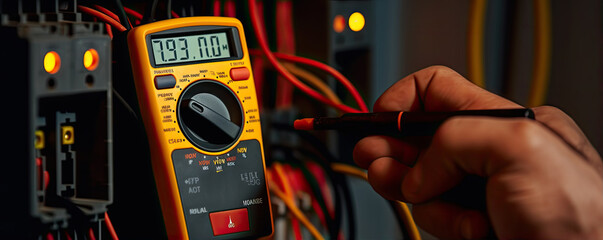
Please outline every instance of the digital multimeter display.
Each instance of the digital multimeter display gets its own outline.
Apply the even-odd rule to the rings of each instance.
[[[151,40],[152,44],[152,48],[155,64],[159,65],[201,61],[227,58],[231,57],[230,51],[229,40],[228,36],[226,32],[219,32],[217,33],[204,33],[193,35],[159,38],[154,38]]]

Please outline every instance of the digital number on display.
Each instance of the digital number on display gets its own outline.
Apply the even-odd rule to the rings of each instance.
[[[154,56],[154,60],[156,65],[170,64],[218,59],[231,57],[230,47],[227,35],[224,31],[220,33],[203,34],[195,35],[174,37],[162,38],[155,38],[151,40],[152,44],[152,49]]]

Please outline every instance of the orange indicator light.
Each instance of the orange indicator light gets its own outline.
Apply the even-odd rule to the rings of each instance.
[[[88,49],[84,54],[83,58],[83,62],[84,66],[87,70],[91,71],[95,70],[98,66],[99,60],[98,52],[94,49]]]
[[[349,18],[349,25],[351,30],[357,32],[361,30],[362,30],[365,25],[365,19],[363,15],[359,12],[354,12]]]
[[[61,62],[60,57],[58,53],[54,51],[49,51],[44,57],[44,67],[45,71],[51,74],[57,73],[60,68]]]
[[[345,24],[345,18],[341,15],[336,15],[333,22],[333,28],[335,32],[340,33],[344,31],[346,25]]]

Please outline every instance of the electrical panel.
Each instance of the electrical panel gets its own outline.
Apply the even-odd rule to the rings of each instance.
[[[8,181],[4,190],[11,194],[3,194],[7,200],[9,221],[2,224],[2,233],[19,233],[18,238],[34,238],[38,236],[82,236],[92,229],[98,232],[108,206],[113,199],[112,164],[111,85],[111,45],[109,37],[105,34],[103,24],[82,20],[79,13],[71,12],[59,13],[57,8],[27,10],[20,5],[14,11],[10,11],[11,4],[6,3],[1,16],[2,56],[0,60],[0,68],[4,75],[7,112],[2,121],[11,133],[10,141],[2,145],[7,153],[4,170]]]

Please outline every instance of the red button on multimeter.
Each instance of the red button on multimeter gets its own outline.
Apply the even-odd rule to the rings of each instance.
[[[238,68],[232,68],[230,71],[230,77],[233,78],[231,79],[236,81],[239,80],[245,80],[249,79],[250,75],[250,71],[245,67],[240,67]]]
[[[248,212],[246,208],[241,208],[243,209],[238,209],[211,213],[209,214],[212,227],[215,236],[222,235],[232,233],[240,232],[249,230]]]
[[[128,34],[128,43],[141,114],[149,140],[154,175],[169,239],[255,239],[271,235],[273,231],[270,200],[266,182],[264,156],[259,111],[250,61],[242,26],[238,19],[219,17],[187,17],[154,22],[133,28]]]

